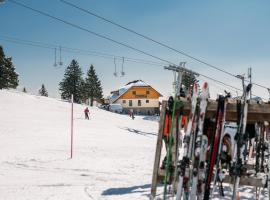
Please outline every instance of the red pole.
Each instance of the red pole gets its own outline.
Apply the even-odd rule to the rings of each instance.
[[[73,157],[73,93],[71,96],[71,153],[70,151],[71,155],[71,160]]]

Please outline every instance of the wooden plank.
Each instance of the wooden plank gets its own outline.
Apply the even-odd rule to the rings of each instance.
[[[248,123],[253,123],[259,121],[270,121],[270,104],[266,103],[259,104],[253,102],[249,104],[248,109]],[[227,121],[237,122],[236,121],[236,111],[237,113],[236,104],[236,100],[229,100],[227,107],[226,117]],[[210,118],[215,117],[217,108],[217,102],[214,100],[210,100],[208,104],[207,110],[206,117]],[[184,115],[188,115],[190,111],[191,105],[190,101],[186,99],[182,99],[184,106]]]
[[[158,172],[160,164],[160,160],[162,148],[162,140],[164,127],[164,123],[166,110],[167,103],[168,102],[164,101],[162,103],[162,108],[160,116],[159,129],[157,141],[156,147],[155,158],[153,170],[152,180],[151,191],[151,195],[153,199],[156,195],[157,186],[158,182]]]

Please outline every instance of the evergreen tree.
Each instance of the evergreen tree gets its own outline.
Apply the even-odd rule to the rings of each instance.
[[[27,93],[26,88],[24,86],[23,91],[25,93]]]
[[[182,84],[184,85],[186,93],[187,91],[188,93],[191,88],[191,84],[193,86],[195,82],[197,82],[196,76],[194,74],[188,73],[184,73],[182,79]]]
[[[2,47],[0,45],[0,89],[6,88],[6,84],[7,82],[5,77],[8,75],[6,75],[5,64],[5,55]]]
[[[71,95],[73,94],[73,96],[74,102],[79,103],[82,101],[83,95],[83,80],[82,76],[83,74],[81,69],[77,61],[73,59],[70,64],[65,71],[65,72],[63,80],[59,83],[60,88],[59,89],[61,93],[61,98],[64,99],[71,99]]]
[[[93,65],[92,64],[87,72],[87,74],[84,85],[84,98],[86,99],[90,98],[90,105],[93,106],[93,104],[94,98],[99,99],[101,99],[103,96],[102,88],[101,83],[96,73]]]
[[[18,76],[19,75],[15,72],[15,68],[12,62],[12,58],[6,58],[6,62],[7,78],[7,88],[12,88],[16,89],[19,83]]]
[[[15,68],[12,62],[12,58],[6,58],[2,47],[0,45],[0,89],[7,88],[17,88],[19,82],[18,78],[18,74],[15,72]]]
[[[40,90],[39,89],[39,94],[42,96],[48,97],[48,93],[43,83],[42,86]]]

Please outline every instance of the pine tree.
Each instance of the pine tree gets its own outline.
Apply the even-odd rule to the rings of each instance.
[[[192,84],[193,86],[195,82],[197,82],[196,76],[194,74],[188,73],[184,73],[183,76],[182,83],[184,86],[187,93],[190,89],[191,87]]]
[[[7,83],[5,76],[6,78],[5,62],[5,55],[2,47],[0,45],[0,89],[6,88],[6,81]]]
[[[100,99],[104,96],[103,95],[101,83],[96,73],[93,65],[92,64],[87,72],[87,75],[85,80],[84,89],[84,95],[85,99],[91,98],[90,99],[90,105],[93,106],[93,104],[94,98],[99,99]]]
[[[15,68],[12,62],[12,57],[6,58],[2,47],[0,45],[0,89],[7,88],[17,88],[18,84],[19,84],[18,75],[15,71]]]
[[[6,58],[6,62],[7,78],[7,88],[12,88],[16,89],[19,83],[18,76],[19,75],[15,72],[15,68],[12,62],[12,58]]]
[[[48,97],[48,93],[43,83],[42,86],[40,90],[39,89],[39,94],[42,96]]]
[[[73,59],[70,64],[65,71],[64,77],[62,81],[59,84],[60,88],[59,89],[61,93],[61,98],[64,99],[71,99],[71,95],[73,94],[73,96],[74,102],[79,103],[82,101],[83,95],[83,81],[84,83],[82,76],[83,74],[81,69],[77,61]]]
[[[23,91],[25,93],[27,93],[26,88],[24,86]]]

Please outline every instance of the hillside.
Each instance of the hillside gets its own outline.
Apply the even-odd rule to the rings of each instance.
[[[70,160],[70,103],[55,99],[31,95],[14,91],[0,90],[0,148],[1,152],[0,161],[0,200],[87,200],[91,199],[98,200],[126,200],[144,200],[149,199],[153,163],[156,144],[156,136],[159,124],[150,117],[136,117],[134,121],[129,116],[112,113],[94,107],[90,109],[90,120],[85,120],[83,112],[85,106],[74,104],[74,158]],[[241,199],[254,199],[255,191],[253,187],[240,187]],[[213,199],[230,199],[231,189],[229,185],[225,184],[225,198],[220,198],[217,190]],[[267,198],[266,189],[261,194],[261,199]],[[163,187],[159,187],[158,196],[162,197]]]
[[[1,150],[0,163],[0,200],[10,199],[14,200],[34,199],[32,200],[44,199],[48,200],[71,199],[77,200],[90,199],[148,199],[150,187],[158,123],[138,117],[133,121],[128,116],[115,114],[96,108],[90,108],[90,120],[85,120],[83,113],[84,105],[74,105],[74,158],[69,160],[70,152],[70,104],[59,100],[43,97],[35,96],[13,91],[0,90],[0,146]]]

